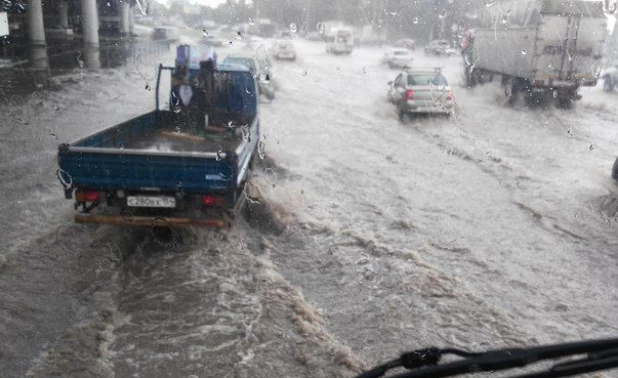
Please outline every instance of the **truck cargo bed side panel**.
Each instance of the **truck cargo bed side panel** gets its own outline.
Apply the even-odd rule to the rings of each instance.
[[[118,189],[175,191],[181,189],[187,192],[203,192],[228,190],[234,187],[236,174],[236,161],[229,158],[221,160],[196,157],[123,154],[116,154],[85,152],[70,152],[59,155],[59,167],[70,175],[74,184],[79,187],[102,190],[114,190]]]
[[[492,30],[488,29],[478,30],[475,35],[474,48],[475,68],[516,77],[530,78],[534,75],[533,56],[535,36],[535,31],[518,28],[520,29],[498,30],[500,29]]]

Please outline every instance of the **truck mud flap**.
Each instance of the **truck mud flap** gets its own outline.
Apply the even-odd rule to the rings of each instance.
[[[117,215],[85,215],[79,214],[75,216],[75,222],[85,224],[102,224],[121,225],[144,226],[164,226],[175,227],[198,226],[213,228],[224,228],[229,225],[229,221],[223,218],[206,219],[200,218],[163,217],[137,216],[128,217]]]

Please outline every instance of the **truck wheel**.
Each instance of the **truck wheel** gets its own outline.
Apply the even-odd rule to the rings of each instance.
[[[465,76],[466,80],[466,85],[468,88],[472,88],[476,86],[477,85],[476,76],[473,70],[471,73],[467,67]]]
[[[617,157],[613,165],[612,169],[611,176],[613,180],[618,181],[618,159]]]

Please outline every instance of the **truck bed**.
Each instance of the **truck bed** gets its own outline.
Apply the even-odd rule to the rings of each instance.
[[[138,190],[177,191],[181,186],[184,191],[204,192],[233,190],[243,179],[244,171],[257,146],[259,132],[256,119],[250,128],[251,137],[246,140],[234,134],[228,137],[216,134],[210,135],[203,138],[192,136],[182,131],[178,134],[175,130],[174,113],[169,111],[153,111],[87,137],[74,143],[61,145],[59,151],[59,165],[66,179],[71,181],[74,186],[99,190]]]

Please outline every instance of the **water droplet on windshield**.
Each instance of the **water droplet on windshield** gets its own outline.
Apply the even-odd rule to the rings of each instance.
[[[229,45],[232,46],[233,45],[233,41],[229,41]]]
[[[567,131],[567,135],[570,137],[572,137],[572,136],[573,130],[572,132],[573,126],[571,126]]]
[[[174,130],[176,133],[180,133],[181,131],[181,130],[180,126],[176,125],[174,129]]]
[[[81,58],[81,51],[78,51],[76,59],[79,67],[83,69],[84,67],[84,62]]]
[[[294,23],[290,23],[289,28],[291,33],[296,33],[297,31],[297,25]]]
[[[413,24],[418,24],[419,20],[419,19],[418,17],[414,17],[412,21],[413,21]]]
[[[222,147],[219,147],[219,148],[216,154],[216,159],[217,161],[221,161],[222,160],[222,156],[223,152]]]
[[[307,76],[308,74],[307,70],[304,70],[302,74],[302,76]]]
[[[553,91],[553,98],[558,98],[558,92],[557,91]]]
[[[242,39],[242,35],[241,31],[239,31],[238,30],[237,35],[235,38],[238,40],[241,40]],[[230,43],[231,45],[231,42]]]
[[[203,35],[204,37],[208,37],[209,35],[208,31],[205,29],[203,31]]]
[[[244,125],[241,129],[242,135],[243,140],[249,142],[250,142],[250,128],[248,125]]]
[[[442,10],[439,14],[440,15],[438,15],[440,19],[442,19],[446,18],[447,14],[448,14],[446,10]]]
[[[265,147],[264,143],[260,141],[258,145],[258,154],[260,159],[265,159]]]
[[[133,218],[133,216],[131,212],[127,210],[125,210],[121,212],[121,216],[123,220],[127,222],[131,222]]]
[[[322,34],[324,34],[325,30],[325,26],[324,26],[323,22],[318,22],[316,25],[316,30]]]
[[[522,49],[521,52],[522,55],[527,55],[527,50],[526,49]]]
[[[508,22],[508,18],[507,15],[503,15],[500,22],[502,23],[500,24],[506,24]]]
[[[151,89],[149,85],[147,84],[149,83],[146,83],[145,88],[146,90],[150,91]]]
[[[58,139],[57,135],[55,133],[51,132],[50,135],[52,137],[55,139]]]
[[[494,5],[494,1],[486,1],[485,4],[486,7],[490,7]]]
[[[589,151],[593,151],[594,149],[594,145],[592,144],[590,144],[589,149]]]
[[[259,79],[261,83],[266,84],[270,83],[270,78],[268,74],[265,74],[263,73],[259,75]]]
[[[181,107],[177,104],[175,104],[173,108],[173,112],[177,114],[181,112]]]
[[[254,25],[254,22],[252,18],[250,17],[249,16],[248,21],[249,25]]]

